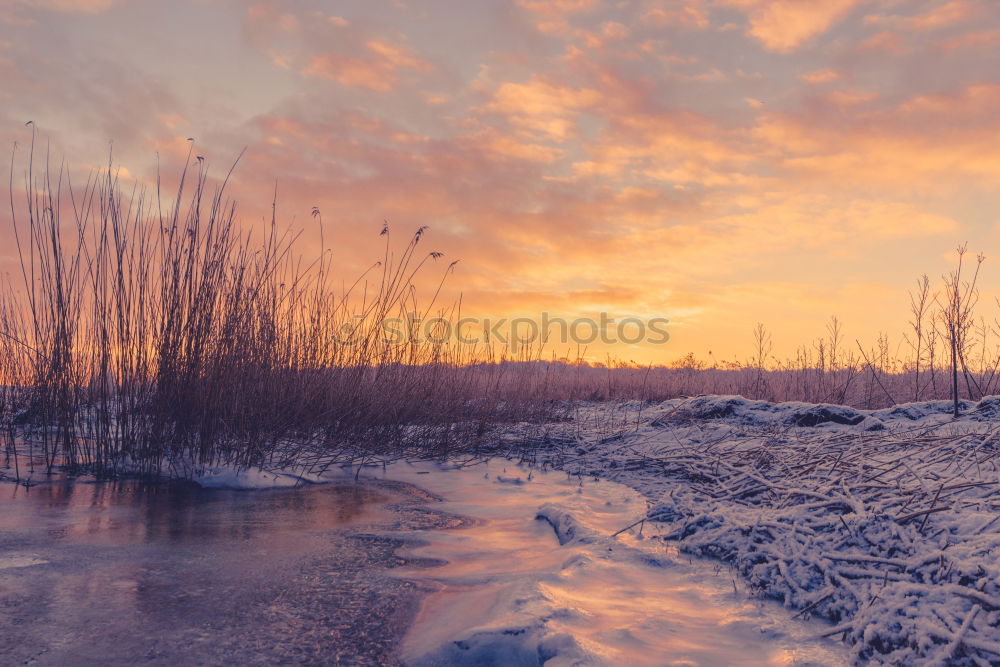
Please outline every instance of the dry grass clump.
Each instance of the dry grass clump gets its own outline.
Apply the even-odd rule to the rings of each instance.
[[[673,501],[654,508],[649,519],[666,521],[672,526],[665,539],[678,541],[684,550],[730,561],[748,578],[750,585],[803,614],[822,617],[836,624],[823,633],[848,639],[856,660],[881,664],[990,664],[1000,656],[1000,645],[995,640],[1000,620],[1000,591],[993,554],[1000,546],[997,528],[997,427],[961,435],[925,427],[860,434],[848,433],[821,437],[783,432],[764,437],[727,437],[725,441],[701,443],[653,457],[669,477],[685,479]]]
[[[297,254],[296,236],[280,229],[274,217],[255,235],[238,226],[235,203],[226,194],[230,173],[213,188],[201,159],[195,172],[184,169],[175,195],[124,185],[112,167],[91,175],[82,188],[73,186],[62,169],[54,180],[48,165],[37,175],[33,148],[25,176],[26,201],[11,205],[22,276],[5,280],[0,297],[0,411],[8,456],[18,444],[49,469],[55,465],[84,466],[105,472],[159,473],[174,465],[227,463],[242,466],[275,466],[306,458],[325,462],[417,453],[442,455],[483,445],[496,421],[526,413],[518,398],[504,393],[510,373],[500,365],[470,366],[477,352],[446,341],[391,340],[382,328],[385,318],[429,314],[435,299],[419,304],[413,279],[441,254],[421,252],[422,228],[394,255],[386,227],[386,254],[349,288],[334,290],[330,257],[324,247],[311,263]],[[322,230],[322,215],[313,213]]]

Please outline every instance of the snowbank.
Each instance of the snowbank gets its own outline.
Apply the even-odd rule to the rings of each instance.
[[[324,481],[318,475],[306,472],[270,471],[257,468],[239,468],[234,466],[203,467],[195,470],[187,478],[205,488],[244,490],[287,488],[297,487],[306,484],[320,483]]]
[[[657,406],[617,406],[619,413],[609,416],[608,406],[583,407],[574,423],[549,425],[540,460],[579,474],[598,476],[625,483],[655,500],[646,522],[660,526],[660,539],[685,551],[730,562],[760,594],[777,599],[803,617],[820,617],[832,623],[827,633],[849,643],[857,663],[979,665],[1000,664],[1000,443],[1000,397],[962,403],[963,417],[954,420],[950,401],[932,401],[867,412],[842,406],[754,401],[734,396],[706,396],[667,401]],[[548,520],[572,540],[573,526],[557,516]]]
[[[313,467],[305,465],[295,465],[280,469],[240,466],[233,464],[220,463],[208,465],[191,463],[187,457],[181,457],[163,461],[158,471],[160,477],[167,480],[188,481],[207,489],[248,490],[262,490],[300,487],[304,485],[325,483],[331,479],[329,470],[317,472]],[[135,465],[128,457],[116,466],[124,474],[149,475],[147,467]]]
[[[537,510],[536,518],[547,521],[554,531],[560,545],[564,546],[571,543],[582,544],[592,544],[601,540],[603,536],[599,535],[596,531],[585,526],[569,511],[562,506],[550,503],[546,503]]]
[[[863,410],[840,405],[793,402],[774,403],[735,396],[701,396],[688,399],[677,399],[665,402],[661,407],[669,406],[667,418],[676,421],[685,419],[702,420],[724,419],[731,423],[737,423],[748,426],[772,426],[817,427],[857,426],[861,430],[880,430],[890,424],[902,421],[912,422],[916,421],[941,423],[952,418],[953,402],[941,400],[901,404],[894,407],[877,410]],[[986,397],[978,404],[967,401],[960,401],[961,410],[966,413],[974,409],[967,419],[976,420],[1000,414],[1000,397]]]
[[[481,595],[473,595],[453,602],[453,608],[438,615],[438,625],[432,635],[424,639],[424,644],[432,647],[424,653],[407,656],[405,663],[410,667],[445,667],[465,665],[507,665],[512,666],[545,665],[549,667],[597,665],[605,664],[583,648],[568,632],[553,632],[548,620],[551,615],[549,601],[541,592],[535,582],[527,580],[516,584],[482,589]],[[483,615],[483,608],[488,610],[482,623],[468,627],[467,619]],[[464,609],[471,604],[481,608]]]

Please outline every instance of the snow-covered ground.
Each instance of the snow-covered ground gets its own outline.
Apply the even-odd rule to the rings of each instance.
[[[845,641],[858,663],[1000,665],[1000,480],[999,468],[1000,397],[962,403],[963,417],[954,420],[949,402],[935,401],[872,411],[833,406],[753,401],[729,395],[669,400],[656,406],[596,404],[579,406],[573,420],[509,434],[529,448],[535,465],[558,468],[577,475],[617,481],[636,489],[652,502],[641,527],[684,552],[713,557],[734,565],[752,591],[779,600],[801,618],[818,617],[831,623],[821,632]]]
[[[485,519],[490,528],[435,536],[421,554],[459,563],[430,576],[442,587],[407,640],[406,656],[413,664],[459,663],[472,656],[552,658],[551,665],[598,662],[641,664],[670,654],[697,664],[730,664],[750,654],[757,663],[849,662],[894,665],[1000,665],[1000,396],[961,404],[962,417],[954,419],[950,402],[932,401],[867,412],[841,406],[754,401],[732,396],[703,396],[648,405],[633,403],[580,404],[566,422],[512,428],[506,437],[532,468],[514,472],[512,462],[448,472],[397,463],[364,471],[410,481],[448,498],[450,510]],[[324,475],[215,468],[188,474],[207,487],[254,488],[295,485],[357,472],[332,469]],[[689,586],[694,567],[669,551],[712,558],[733,568],[704,579],[704,588]],[[844,642],[844,657],[816,657],[827,645],[802,643],[810,633]],[[747,595],[784,604],[784,616],[747,603]],[[598,479],[620,483],[638,493],[604,497],[615,486],[590,483]],[[754,645],[760,653],[734,651],[732,642]],[[653,618],[640,610],[656,607]]]

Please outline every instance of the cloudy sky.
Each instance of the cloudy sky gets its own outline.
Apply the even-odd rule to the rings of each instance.
[[[281,219],[314,239],[311,207],[322,209],[345,277],[377,259],[378,231],[387,219],[399,241],[421,225],[430,225],[427,247],[459,262],[447,299],[462,294],[465,312],[493,317],[555,315],[669,318],[672,338],[667,345],[591,348],[587,354],[666,363],[688,352],[727,358],[748,355],[756,322],[769,326],[780,354],[822,333],[828,316],[838,315],[851,339],[871,340],[882,330],[898,339],[908,319],[906,291],[922,272],[936,280],[948,267],[961,240],[990,256],[1000,234],[1000,4],[989,0],[619,0],[277,0],[265,3],[221,0],[0,0],[0,137],[7,147],[30,140],[29,119],[76,175],[103,163],[113,140],[115,160],[133,178],[150,183],[157,153],[165,172],[183,167],[190,136],[217,174],[246,146],[234,185],[246,225],[266,215],[276,185]],[[984,265],[987,306],[1000,284],[1000,256]],[[10,245],[0,236],[0,264],[13,268]]]

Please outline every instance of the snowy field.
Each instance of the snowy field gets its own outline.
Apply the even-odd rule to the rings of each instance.
[[[682,552],[711,557],[732,565],[755,594],[778,600],[800,618],[819,618],[829,623],[821,633],[846,642],[854,662],[871,664],[996,665],[1000,660],[1000,476],[998,472],[1000,397],[962,403],[963,417],[953,420],[948,401],[933,401],[868,412],[837,406],[753,401],[728,395],[670,400],[656,406],[595,404],[578,406],[574,418],[528,434],[511,432],[510,437],[532,444],[534,464],[627,484],[649,499],[648,513],[630,531],[674,545]]]

